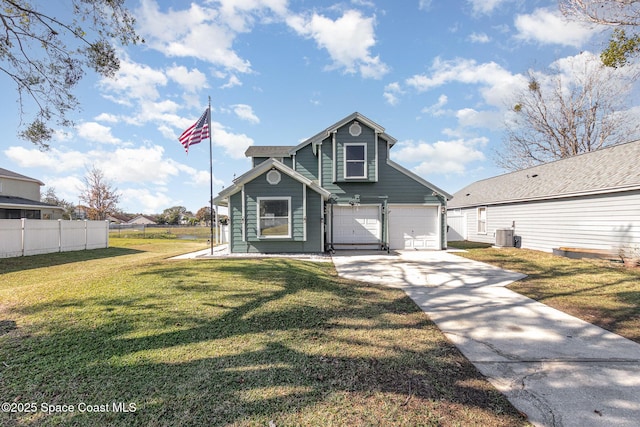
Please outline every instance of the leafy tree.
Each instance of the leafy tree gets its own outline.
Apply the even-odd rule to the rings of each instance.
[[[109,214],[117,211],[117,204],[120,199],[120,194],[104,176],[104,172],[94,166],[87,174],[84,179],[85,186],[82,190],[79,199],[88,207],[87,215],[90,220],[105,220]]]
[[[166,224],[175,225],[179,224],[183,217],[187,213],[187,209],[183,206],[176,206],[169,208],[165,209],[159,217],[159,222],[162,224]]]
[[[625,104],[629,94],[633,77],[619,69],[606,67],[594,56],[583,54],[559,65],[549,74],[528,72],[528,85],[514,96],[511,104],[512,112],[505,121],[505,135],[503,146],[496,156],[497,164],[508,170],[516,170],[598,149],[607,146],[629,141],[639,133],[640,125],[632,117]]]
[[[16,84],[21,121],[25,115],[26,103],[34,103],[37,111],[32,121],[23,126],[20,136],[45,149],[53,134],[52,122],[60,126],[70,126],[74,124],[68,117],[68,113],[79,108],[79,102],[72,91],[84,75],[86,69],[91,69],[106,77],[113,77],[120,67],[114,42],[123,45],[145,42],[134,31],[135,20],[124,4],[126,0],[66,0],[65,4],[73,15],[71,22],[65,22],[46,12],[44,4],[55,5],[49,2],[29,2],[25,0],[0,0],[0,20],[2,27],[0,34],[0,70]]]
[[[584,22],[616,27],[610,39],[607,48],[601,53],[601,59],[604,65],[616,68],[627,64],[632,58],[636,58],[640,52],[640,34],[628,34],[625,28],[634,28],[640,25],[640,0],[559,0],[559,6],[561,11],[566,17]]]
[[[46,191],[41,197],[41,201],[48,204],[58,206],[64,208],[64,211],[62,217],[64,219],[71,219],[75,209],[75,207],[72,203],[60,198],[56,195],[54,187],[49,187]]]
[[[201,222],[205,222],[206,225],[209,225],[211,220],[211,208],[208,206],[200,208],[197,212],[195,216],[197,220]]]

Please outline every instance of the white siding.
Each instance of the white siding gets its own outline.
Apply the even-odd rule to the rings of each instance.
[[[514,236],[520,236],[522,247],[550,252],[553,248],[564,247],[597,249],[617,252],[618,248],[625,245],[640,245],[640,191],[542,201],[497,205],[488,205],[487,210],[487,234],[477,234],[477,211],[476,207],[463,209],[467,217],[468,240],[495,244],[495,229],[515,227]]]

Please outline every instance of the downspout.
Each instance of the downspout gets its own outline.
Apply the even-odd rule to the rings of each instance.
[[[382,200],[382,205],[384,217],[384,221],[383,226],[384,226],[383,241],[383,250],[386,249],[387,253],[390,253],[389,234],[389,223],[388,200],[388,196],[381,196]]]
[[[334,242],[334,206],[336,195],[332,194],[331,194],[329,199],[330,201],[330,223],[331,227],[330,236],[330,242],[329,249],[331,253],[335,253]]]

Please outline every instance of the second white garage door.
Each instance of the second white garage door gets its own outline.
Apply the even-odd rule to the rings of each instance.
[[[389,205],[389,237],[391,249],[440,249],[440,243],[438,213],[440,208],[433,206]]]
[[[335,206],[333,215],[334,231],[333,229],[334,244],[341,245],[340,249],[356,249],[365,248],[372,249],[372,244],[380,243],[381,234],[380,205],[373,206]]]

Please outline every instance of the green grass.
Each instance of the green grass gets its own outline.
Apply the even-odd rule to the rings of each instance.
[[[202,425],[300,425],[340,426],[345,425],[450,425],[507,426],[527,424],[508,402],[480,375],[402,291],[339,279],[331,263],[308,263],[289,259],[165,260],[169,256],[203,248],[202,243],[164,240],[113,239],[114,249],[0,260],[0,396],[2,401],[37,405],[36,413],[0,413],[0,426],[106,425],[139,426]],[[42,405],[75,405],[75,412],[42,413]],[[113,413],[113,403],[135,404],[135,413]],[[80,412],[79,403],[93,405],[111,412],[96,413]]]
[[[527,274],[528,277],[509,286],[513,290],[553,307],[640,343],[640,269],[628,269],[618,264],[603,260],[571,259],[533,250],[506,248],[497,249],[489,248],[469,250],[459,255],[498,266],[507,269]]]

